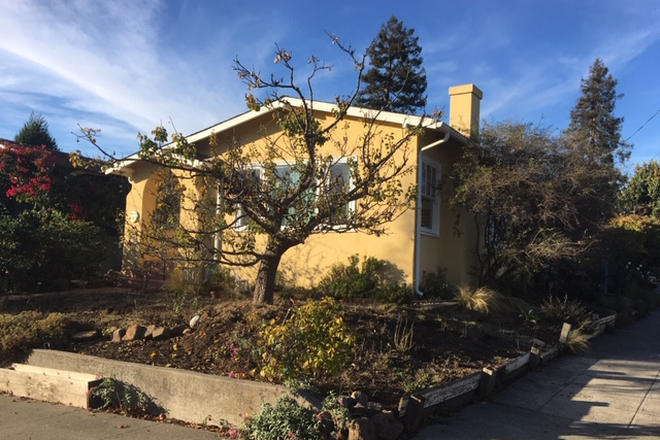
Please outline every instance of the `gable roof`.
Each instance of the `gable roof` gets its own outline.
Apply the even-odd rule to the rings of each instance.
[[[468,139],[461,133],[447,124],[432,118],[381,111],[352,106],[347,109],[346,116],[356,118],[368,118],[376,121],[414,127],[419,125],[428,130],[433,130],[446,134],[462,143],[468,144]],[[278,110],[292,107],[298,108],[303,106],[303,100],[298,98],[283,97],[263,106],[258,111],[251,110],[199,131],[186,136],[186,140],[191,143],[207,138],[214,134],[219,134]],[[121,174],[131,174],[130,166],[141,160],[137,152],[127,157],[119,160],[105,172]],[[331,113],[339,109],[336,104],[320,101],[306,101],[312,111],[319,111],[325,113]],[[171,143],[162,147],[167,148]]]

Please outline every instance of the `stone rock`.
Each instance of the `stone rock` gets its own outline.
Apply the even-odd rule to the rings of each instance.
[[[152,339],[155,340],[163,340],[168,339],[171,337],[171,333],[169,329],[164,327],[158,327],[152,331]]]
[[[350,408],[354,407],[357,403],[357,401],[351,397],[343,395],[338,397],[340,405],[346,408]]]
[[[392,413],[381,412],[370,418],[374,426],[376,435],[379,440],[393,440],[397,439],[404,429],[404,424],[400,421],[396,419]]]
[[[92,340],[98,337],[100,335],[99,334],[98,330],[90,330],[88,331],[80,332],[73,335],[71,337],[72,340],[81,341],[85,341]]]
[[[377,414],[381,412],[382,408],[377,405],[368,404],[367,406],[356,405],[349,409],[350,413],[355,416],[359,417],[363,417],[370,418]]]
[[[367,394],[361,391],[355,391],[351,394],[351,398],[355,400],[357,404],[366,407],[368,404],[369,400]]]
[[[183,335],[184,330],[190,327],[186,324],[182,324],[171,328],[170,329],[171,336],[179,336]]]
[[[143,339],[146,329],[145,327],[135,324],[133,324],[126,329],[126,332],[122,338],[123,341],[131,341]]]
[[[122,339],[126,332],[126,330],[122,328],[118,328],[113,331],[112,335],[112,342],[118,343],[122,341]]]
[[[156,326],[154,325],[148,325],[146,328],[144,336],[144,339],[152,339],[153,337],[153,333],[156,328]]]
[[[189,326],[191,329],[195,329],[198,325],[200,321],[201,317],[200,315],[196,315],[190,320],[189,325]]]
[[[370,419],[364,418],[359,418],[352,420],[349,426],[348,440],[378,440],[376,436],[375,428],[373,423]]]

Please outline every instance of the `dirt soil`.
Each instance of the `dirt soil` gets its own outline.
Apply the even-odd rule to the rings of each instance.
[[[260,380],[258,331],[263,322],[273,319],[282,320],[301,300],[276,301],[274,306],[253,307],[248,299],[214,299],[204,296],[183,297],[160,291],[141,293],[119,288],[104,288],[17,297],[4,297],[4,313],[17,313],[24,310],[66,313],[71,321],[71,333],[95,328],[103,335],[91,341],[77,342],[72,340],[57,349],[114,359],[248,379]],[[403,395],[426,387],[460,378],[486,367],[497,367],[530,350],[532,337],[540,337],[523,324],[463,311],[458,306],[432,302],[420,302],[405,306],[397,306],[373,302],[352,302],[343,304],[346,322],[357,337],[356,348],[340,376],[330,381],[314,384],[321,390],[333,389],[348,394],[356,390],[365,391],[372,401],[381,403],[385,407],[395,408]],[[166,326],[172,327],[187,323],[197,314],[204,315],[199,327],[188,334],[162,341],[147,340],[115,343],[111,342],[111,330],[115,327],[125,327],[131,324]],[[399,328],[398,335],[412,334],[411,347],[403,347],[397,334],[397,324]]]

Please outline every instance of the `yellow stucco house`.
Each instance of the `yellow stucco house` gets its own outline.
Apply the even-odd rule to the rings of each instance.
[[[295,246],[283,255],[279,268],[286,278],[300,285],[314,285],[334,263],[346,263],[350,255],[372,256],[389,262],[417,292],[424,272],[434,272],[439,268],[445,269],[448,281],[457,285],[470,285],[470,272],[475,262],[475,252],[478,236],[472,222],[464,215],[459,217],[448,201],[452,188],[448,178],[470,136],[476,134],[480,117],[479,112],[482,93],[475,85],[469,84],[450,88],[449,124],[437,121],[425,126],[424,132],[411,138],[413,172],[402,177],[404,185],[416,184],[418,188],[415,208],[405,212],[387,225],[387,233],[379,236],[356,232],[335,233],[331,230],[312,235],[302,244]],[[140,160],[136,154],[119,162],[111,171],[128,177],[132,186],[126,200],[127,234],[140,228],[154,216],[158,197],[157,166]],[[270,113],[279,109],[276,103],[256,111],[250,111],[188,136],[186,140],[195,146],[201,157],[208,157],[216,152],[218,139],[240,139],[245,148],[258,145],[263,139],[264,128],[273,119]],[[380,132],[400,137],[406,128],[420,123],[421,119],[414,116],[382,112],[373,119]],[[343,137],[361,136],[366,109],[350,108],[343,122],[346,128],[342,132]],[[313,102],[314,114],[321,122],[336,110],[336,104]],[[243,268],[240,276],[249,280],[254,277],[254,269]],[[124,258],[125,267],[141,263],[133,259]],[[269,130],[269,136],[278,135],[276,127]],[[296,100],[288,100],[289,105],[295,105]],[[127,237],[126,244],[136,239]],[[180,209],[185,210],[185,201]]]

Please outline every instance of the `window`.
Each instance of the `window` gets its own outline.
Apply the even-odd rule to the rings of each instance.
[[[334,200],[341,199],[340,194],[347,194],[350,190],[350,167],[348,163],[334,163],[328,171],[328,176],[327,181],[323,188],[327,195]],[[330,225],[342,225],[347,223],[349,218],[351,203],[346,201],[340,206],[334,207],[331,211],[329,222]]]
[[[158,184],[158,191],[156,197],[156,206],[151,218],[156,226],[166,229],[174,229],[178,226],[180,221],[181,201],[183,194],[183,189],[179,184],[176,178],[168,175]]]
[[[334,202],[342,194],[346,194],[350,189],[350,165],[346,162],[337,162],[330,166],[327,173],[327,180],[324,184],[314,185],[304,194],[296,200],[289,206],[288,213],[282,223],[282,227],[293,221],[305,222],[311,216],[315,215],[318,197],[323,193],[331,197]],[[283,193],[297,185],[300,177],[299,171],[287,164],[275,166],[275,181],[271,186],[274,197],[280,197],[279,192]],[[342,225],[347,223],[350,213],[351,203],[347,202],[342,205],[331,210],[330,225]],[[236,206],[235,219],[235,228],[239,230],[245,229],[248,225],[249,217],[241,208],[240,204]],[[252,170],[252,178],[259,183],[264,177],[263,169],[255,166]]]
[[[422,162],[421,177],[421,221],[420,225],[423,231],[434,234],[439,234],[440,202],[440,193],[439,189],[440,175],[440,167],[438,164],[425,160]]]
[[[248,215],[244,212],[239,204],[236,208],[235,219],[235,229],[244,230],[248,225],[249,219]],[[259,185],[261,181],[262,177],[262,169],[255,167],[250,169],[248,175],[249,179],[247,179],[246,185],[252,184],[253,185]]]

